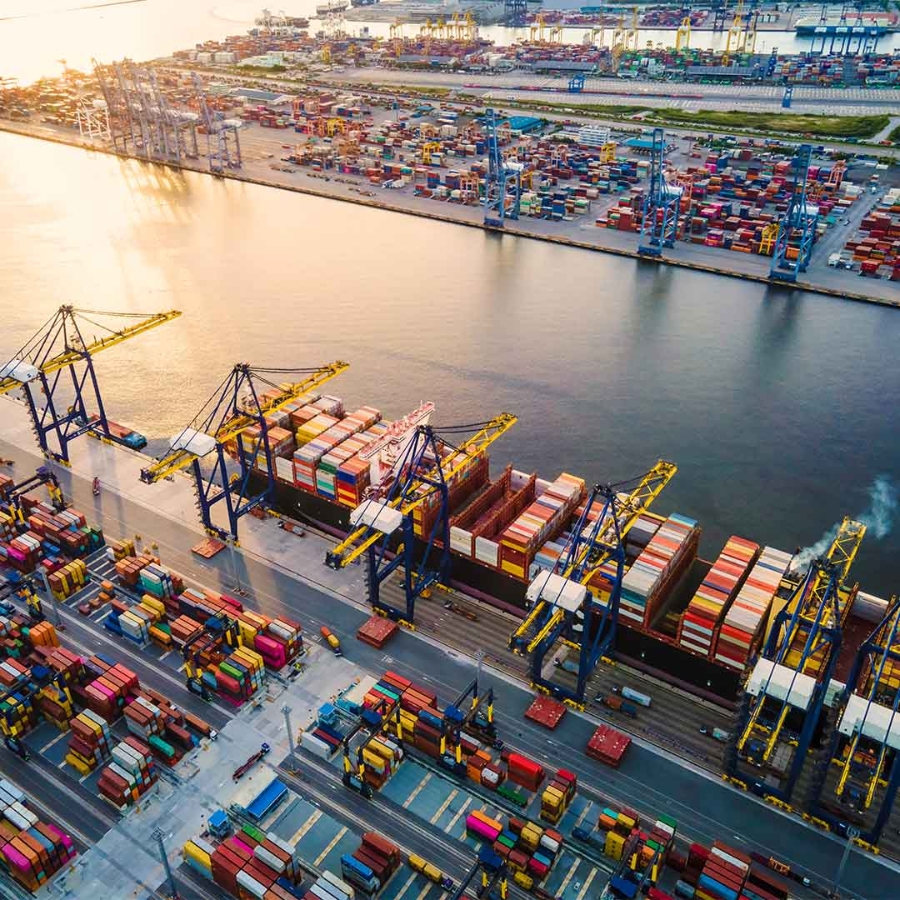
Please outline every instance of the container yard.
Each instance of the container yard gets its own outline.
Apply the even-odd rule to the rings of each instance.
[[[649,110],[637,108],[618,132],[590,115],[577,119],[584,93],[607,92],[609,78],[718,82],[723,71],[743,73],[740,80],[787,90],[781,107],[800,102],[806,89],[819,105],[828,90],[861,92],[859,111],[880,112],[886,95],[880,86],[896,84],[897,55],[869,52],[783,57],[732,51],[731,70],[711,51],[639,49],[638,31],[617,27],[611,45],[565,44],[543,22],[530,26],[530,38],[505,47],[478,38],[473,24],[458,17],[439,31],[427,23],[418,35],[352,39],[337,33],[313,37],[295,28],[264,29],[205,44],[144,68],[125,63],[97,67],[93,77],[71,73],[63,80],[3,91],[0,114],[14,129],[135,156],[387,208],[491,227],[747,277],[801,282],[827,293],[892,302],[884,281],[895,278],[891,249],[865,231],[841,250],[833,230],[863,217],[856,209],[870,184],[868,162],[847,160],[846,146],[811,151],[750,138],[742,149],[681,148],[680,120],[667,138],[656,139],[641,123]],[[370,84],[399,67],[409,70],[409,84],[394,93],[387,82],[374,96],[363,84],[327,85],[342,64],[371,74]],[[670,196],[680,196],[672,222],[663,215],[665,238],[654,237],[662,209],[650,190],[658,166]],[[163,106],[142,106],[147,128],[131,130],[126,109],[137,109],[145,83],[158,93]],[[452,67],[451,80],[467,71],[486,80],[484,85],[450,81],[458,87],[427,87],[441,67]],[[523,92],[505,98],[524,108],[492,117],[484,111],[498,105],[497,89]],[[742,87],[731,98],[716,86],[688,101],[736,102]],[[872,281],[861,290],[843,263]],[[131,107],[120,104],[119,87],[135,93]],[[554,103],[553,91],[572,97],[572,107]],[[882,188],[893,188],[894,171],[884,170]],[[528,111],[531,96],[550,108]],[[764,97],[774,113],[779,107],[772,92]],[[164,106],[166,120],[152,123]],[[516,82],[501,73],[514,69]],[[798,224],[795,209],[806,210]],[[589,234],[591,222],[603,230]]]

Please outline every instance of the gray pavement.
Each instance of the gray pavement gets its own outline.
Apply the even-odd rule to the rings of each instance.
[[[553,735],[521,718],[532,699],[532,693],[495,672],[493,676],[500,732],[517,748],[551,765],[563,762],[580,776],[582,791],[628,803],[645,814],[667,812],[679,821],[679,833],[686,839],[707,842],[718,838],[776,856],[812,874],[817,881],[831,879],[843,843],[787,815],[648,744],[636,743],[617,772],[587,758],[582,751],[599,717],[570,713]],[[472,679],[473,662],[469,657],[409,632],[402,632],[384,653],[350,639],[367,615],[358,592],[356,602],[345,602],[325,585],[313,585],[247,551],[238,554],[242,582],[253,586],[253,604],[266,614],[284,614],[301,620],[308,634],[325,622],[344,638],[347,659],[376,674],[388,667],[429,684],[447,702]],[[187,550],[199,537],[186,515],[180,521],[146,507],[146,494],[139,500],[115,495],[109,487],[95,507],[90,496],[89,471],[82,473],[84,462],[76,457],[74,469],[62,473],[65,492],[113,537],[122,533],[122,522],[159,541],[164,562],[202,582],[227,589],[232,578],[225,555],[198,565]],[[857,895],[872,900],[896,900],[897,866],[855,850],[851,853],[844,884]],[[16,459],[23,470],[39,461],[35,454],[0,440],[3,455]],[[84,443],[85,453],[105,453],[118,464],[123,452],[89,440]],[[178,485],[165,486],[176,498]],[[253,523],[276,532],[271,523]],[[321,571],[309,572],[313,579],[322,575]]]

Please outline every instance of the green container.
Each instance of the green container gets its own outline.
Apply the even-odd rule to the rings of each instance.
[[[228,663],[226,660],[219,665],[220,671],[230,676],[237,681],[241,683],[245,680],[246,674]]]
[[[241,829],[243,833],[247,835],[258,843],[262,843],[266,838],[266,834],[251,824],[244,824]]]
[[[498,842],[511,849],[515,849],[515,841],[503,835],[498,836]]]
[[[660,815],[658,818],[660,822],[670,827],[673,831],[677,830],[677,821],[673,817],[666,815]]]
[[[522,808],[527,807],[528,800],[519,789],[510,787],[504,783],[498,788],[497,793],[501,796]]]
[[[173,757],[176,755],[173,747],[168,743],[160,738],[156,735],[151,735],[148,740],[150,747],[158,750],[165,756],[169,758]]]

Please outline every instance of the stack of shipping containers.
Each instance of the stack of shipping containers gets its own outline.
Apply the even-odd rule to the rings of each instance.
[[[668,594],[668,590],[678,581],[695,558],[699,539],[699,528],[696,521],[674,513],[658,529],[623,578],[619,614],[621,620],[639,627],[651,624],[659,607]]]
[[[31,892],[36,893],[55,874],[76,856],[76,850],[70,837],[53,824],[44,822],[27,806],[28,802],[25,793],[7,780],[0,780],[0,854],[6,869],[17,882]]]
[[[763,633],[772,602],[791,561],[790,554],[766,546],[762,551],[757,561],[727,612],[718,633],[714,653],[714,660],[742,672]]]
[[[678,638],[680,646],[709,658],[712,654],[720,623],[759,552],[759,545],[737,536],[731,536],[691,600],[682,617]]]

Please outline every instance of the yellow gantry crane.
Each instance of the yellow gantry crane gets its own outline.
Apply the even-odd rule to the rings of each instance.
[[[351,513],[350,520],[354,529],[348,537],[326,555],[325,562],[333,569],[343,569],[367,553],[366,576],[369,600],[376,612],[408,625],[413,623],[416,597],[427,595],[432,585],[448,583],[451,563],[449,530],[450,508],[449,490],[458,476],[485,455],[486,450],[516,423],[516,416],[504,412],[490,421],[435,429],[432,425],[418,426],[408,439],[393,470],[390,485],[376,485],[374,494]],[[405,610],[392,607],[381,598],[380,586],[400,566],[404,567]],[[402,544],[389,548],[390,539],[399,532]],[[415,553],[416,540],[424,544],[424,552]],[[387,560],[389,549],[395,550],[393,559]],[[459,443],[457,436],[470,435]],[[439,556],[437,563],[432,562],[433,555]]]
[[[675,47],[676,51],[685,51],[690,49],[691,31],[691,17],[686,15],[683,19],[676,32],[676,42]]]
[[[94,355],[140,335],[180,316],[180,312],[174,310],[155,314],[123,313],[78,309],[70,305],[62,305],[42,327],[0,370],[0,394],[7,394],[21,387],[43,455],[69,465],[68,445],[76,437],[90,431],[110,440],[115,438],[110,429],[93,364]],[[100,333],[89,341],[85,336],[88,325]],[[117,327],[103,323],[103,319],[132,323]],[[98,411],[93,415],[88,412],[88,402],[92,398]],[[50,444],[50,436],[55,437],[55,447]]]
[[[275,461],[270,444],[268,418],[300,399],[310,400],[310,393],[348,368],[349,363],[337,361],[317,368],[258,368],[245,363],[237,364],[188,426],[173,438],[168,451],[155,462],[141,471],[141,481],[153,484],[181,470],[192,468],[202,521],[208,532],[237,542],[239,518],[271,498],[274,491]],[[224,502],[227,510],[228,530],[214,524],[211,517],[214,504]],[[201,460],[214,456],[210,476],[206,479],[201,467]],[[264,488],[254,490],[251,479],[254,473],[266,483]]]
[[[866,531],[864,524],[845,517],[823,557],[813,560],[800,583],[789,582],[792,592],[786,604],[777,614],[762,651],[747,681],[747,698],[727,761],[728,774],[741,781],[741,761],[755,767],[774,766],[773,777],[759,783],[759,791],[785,804],[789,800],[815,732],[839,652],[843,625],[857,592],[856,586],[846,587],[845,583]],[[773,759],[777,747],[786,747],[786,760]],[[749,784],[756,789],[755,774]]]
[[[859,648],[842,694],[832,706],[839,711],[827,755],[818,763],[811,791],[810,812],[838,832],[845,833],[849,824],[858,828],[857,842],[871,849],[877,844],[888,821],[900,786],[900,767],[895,760],[900,747],[900,602],[895,594],[885,606],[880,621]]]
[[[628,533],[641,514],[646,511],[677,472],[674,463],[659,460],[627,494],[617,492],[614,485],[595,485],[581,516],[575,525],[566,552],[554,571],[539,572],[529,586],[525,597],[535,605],[510,638],[509,645],[513,651],[530,657],[532,685],[575,706],[582,706],[587,680],[599,658],[613,648],[625,558],[624,542]],[[559,640],[580,654],[575,689],[554,683],[544,675],[544,660]],[[608,587],[598,587],[598,574],[603,570]]]
[[[529,32],[530,34],[530,43],[539,43],[543,44],[545,40],[545,23],[543,13],[537,13],[534,24],[530,26]]]

